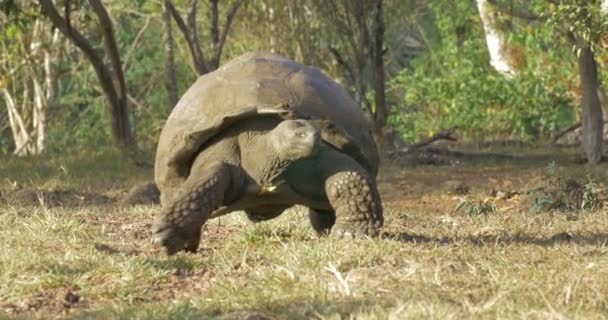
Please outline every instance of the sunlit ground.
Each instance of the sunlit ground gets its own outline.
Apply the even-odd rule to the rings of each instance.
[[[384,238],[355,240],[318,238],[309,227],[306,216],[296,210],[270,222],[253,225],[237,214],[209,222],[199,252],[168,257],[150,241],[150,227],[160,209],[156,204],[122,207],[115,204],[131,185],[151,179],[152,170],[139,168],[113,154],[37,160],[3,160],[0,166],[0,196],[0,318],[153,318],[194,319],[223,317],[227,319],[485,319],[556,319],[569,318],[602,319],[608,316],[608,213],[606,208],[568,212],[553,210],[530,213],[525,192],[545,182],[549,161],[556,160],[557,175],[587,183],[587,174],[595,181],[600,201],[606,197],[604,188],[608,177],[608,163],[593,168],[574,163],[568,150],[552,151],[508,150],[519,157],[461,157],[451,166],[420,165],[415,167],[387,161],[381,173],[380,187],[385,207],[386,224]],[[485,203],[491,208],[475,215],[470,209],[455,210],[461,197],[474,204]],[[49,190],[45,195],[35,190]],[[557,157],[545,152],[558,152]]]

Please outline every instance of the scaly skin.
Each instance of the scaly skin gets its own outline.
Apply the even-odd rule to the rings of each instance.
[[[328,199],[335,211],[337,221],[332,230],[332,234],[341,237],[377,236],[383,224],[383,216],[382,205],[380,197],[374,182],[362,171],[357,170],[355,171],[345,171],[336,173],[330,176],[326,181],[325,187]]]
[[[225,163],[215,162],[207,167],[206,174],[192,176],[182,185],[169,205],[164,207],[161,214],[161,219],[155,227],[154,232],[158,241],[164,246],[167,254],[171,255],[180,250],[196,251],[200,240],[201,227],[207,220],[212,212],[222,205],[225,193],[230,186],[231,178],[229,167]]]

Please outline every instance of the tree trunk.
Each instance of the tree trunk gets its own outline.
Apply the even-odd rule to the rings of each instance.
[[[600,162],[603,154],[603,118],[601,104],[597,93],[598,87],[598,81],[597,66],[594,55],[589,45],[586,43],[581,46],[580,53],[578,59],[579,71],[582,90],[581,100],[582,108],[582,147],[589,163],[596,164]]]
[[[113,141],[120,147],[126,147],[132,145],[133,138],[128,113],[128,100],[125,80],[117,44],[115,40],[112,22],[107,11],[100,0],[88,0],[98,18],[103,32],[104,44],[106,51],[112,65],[111,82],[115,89],[116,94],[114,100],[111,104],[112,111],[110,115],[112,124],[115,129],[113,132]]]
[[[178,91],[177,80],[175,72],[174,53],[174,41],[172,32],[171,19],[168,0],[164,1],[163,21],[165,28],[165,50],[166,58],[165,56],[166,78],[166,86],[169,102],[169,106],[168,111],[172,110],[178,101]]]
[[[16,100],[7,89],[3,89],[2,93],[4,97],[6,106],[8,111],[9,121],[15,145],[15,149],[12,153],[18,156],[24,156],[28,154],[28,145],[30,144],[31,138],[26,128],[25,122],[21,116],[17,106]],[[23,90],[23,93],[27,96],[27,90]]]
[[[485,35],[487,45],[490,57],[490,64],[500,73],[508,77],[512,77],[516,74],[516,70],[509,63],[508,58],[505,52],[506,44],[505,40],[495,26],[494,12],[491,4],[486,0],[476,0]]]
[[[373,85],[375,102],[374,123],[377,134],[378,143],[382,146],[388,146],[384,132],[387,121],[388,113],[386,102],[384,60],[384,50],[383,45],[384,29],[382,9],[383,0],[377,0],[374,15],[374,34],[372,56],[371,54],[373,73]]]
[[[87,39],[77,30],[72,27],[69,22],[69,12],[70,14],[69,2],[66,2],[66,18],[62,17],[51,0],[38,0],[45,15],[49,18],[55,27],[80,49],[91,63],[96,73],[107,100],[108,111],[110,122],[112,137],[114,144],[120,148],[131,146],[133,142],[133,138],[128,115],[127,102],[127,96],[120,58],[114,36],[111,21],[105,7],[97,0],[88,0],[100,21],[102,28],[106,51],[109,56],[113,69],[108,68],[97,52]]]

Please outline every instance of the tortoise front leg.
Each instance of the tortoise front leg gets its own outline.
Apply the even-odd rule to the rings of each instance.
[[[383,210],[381,200],[374,180],[356,161],[344,154],[334,151],[329,151],[323,153],[320,168],[325,178],[325,191],[328,199],[335,212],[336,221],[331,233],[338,236],[377,236],[383,224]]]
[[[317,234],[321,236],[329,234],[331,229],[334,225],[336,221],[336,217],[335,212],[326,210],[309,209],[309,219],[311,224],[313,228],[317,233]]]
[[[198,248],[202,226],[209,218],[212,212],[222,205],[228,192],[234,190],[235,174],[228,164],[218,161],[209,164],[198,170],[192,172],[189,177],[179,189],[169,204],[162,209],[161,218],[153,230],[156,239],[165,249],[167,254],[171,255],[181,250],[194,251]]]

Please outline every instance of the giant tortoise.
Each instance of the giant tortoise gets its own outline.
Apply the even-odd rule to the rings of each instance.
[[[271,53],[257,52],[243,55],[227,63],[216,71],[199,77],[183,96],[170,115],[160,135],[155,162],[155,180],[161,192],[162,214],[154,229],[156,241],[162,244],[169,255],[181,250],[194,251],[198,248],[203,224],[209,219],[235,211],[245,211],[249,219],[256,222],[275,218],[288,208],[296,204],[308,207],[311,226],[320,234],[343,236],[376,236],[383,223],[383,209],[376,185],[379,162],[378,152],[367,119],[344,89],[315,68],[303,65]]]

